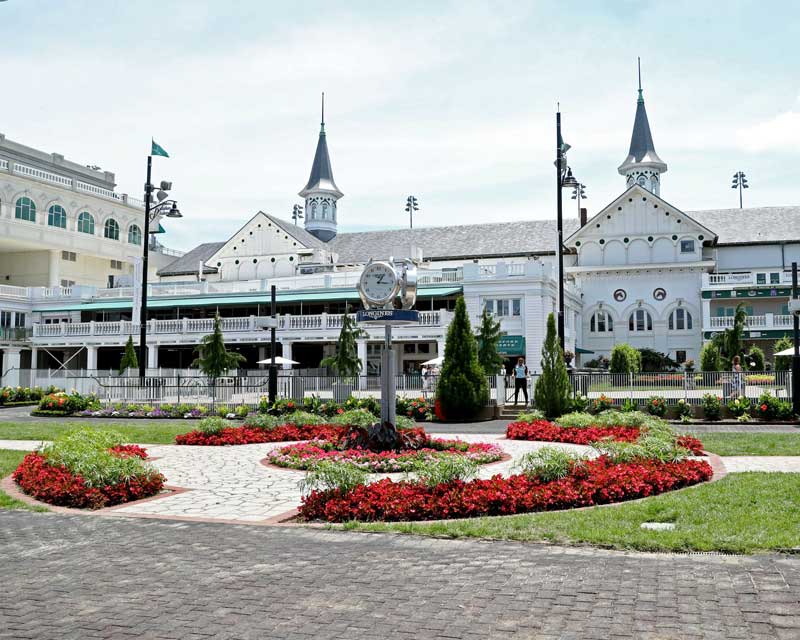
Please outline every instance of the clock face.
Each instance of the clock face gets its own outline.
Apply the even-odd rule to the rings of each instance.
[[[374,263],[366,268],[362,274],[360,282],[363,293],[370,302],[376,304],[386,304],[396,295],[398,282],[395,270],[387,264],[383,263]]]

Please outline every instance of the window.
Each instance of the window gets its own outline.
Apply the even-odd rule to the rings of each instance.
[[[781,280],[781,273],[779,272],[771,272],[770,275],[770,284],[780,284]]]
[[[110,239],[115,240],[119,240],[119,224],[112,217],[105,222],[104,229],[104,237]]]
[[[22,312],[15,312],[14,325],[17,328],[25,328],[26,314]]]
[[[110,264],[111,268],[117,270],[122,270],[124,264],[120,261],[111,259]]]
[[[0,311],[0,327],[4,328],[8,328],[12,326],[12,313],[8,311]]]
[[[62,260],[72,262],[76,262],[77,260],[77,256],[75,252],[67,251],[62,251],[61,254]]]
[[[77,231],[82,233],[93,234],[95,233],[95,224],[93,216],[89,212],[84,211],[79,214],[77,225]]]
[[[489,313],[501,317],[515,316],[518,317],[521,315],[521,299],[484,299],[484,308]]]
[[[132,244],[139,245],[141,244],[141,236],[142,236],[140,228],[135,224],[130,226],[128,234],[128,242]]]
[[[728,306],[726,307],[722,306],[716,308],[716,317],[734,317],[736,306]],[[745,312],[747,316],[753,316],[753,307],[748,305],[744,307]]]
[[[76,282],[72,280],[65,279],[61,279],[63,280],[60,280],[60,286],[63,288],[69,288],[75,286]],[[70,320],[64,320],[66,322]]]
[[[631,313],[629,320],[629,330],[632,332],[652,331],[653,328],[652,323],[652,317],[650,313],[643,309],[638,309]]]
[[[56,204],[51,206],[48,210],[48,225],[66,229],[66,212],[62,206]]]
[[[676,308],[670,315],[668,321],[668,328],[670,331],[675,330],[679,331],[692,329],[692,316],[688,311],[682,308]]]
[[[36,205],[29,197],[22,197],[17,200],[15,210],[15,218],[32,222],[35,222],[36,212]]]
[[[756,284],[758,285],[762,285],[766,284],[766,273],[757,273],[756,276]]]
[[[675,359],[677,363],[682,364],[686,362],[686,351],[684,350],[677,350]]]
[[[607,312],[599,311],[592,315],[590,322],[590,332],[595,333],[613,332],[613,319]]]
[[[680,243],[680,249],[681,253],[694,253],[695,247],[694,240],[682,240]]]

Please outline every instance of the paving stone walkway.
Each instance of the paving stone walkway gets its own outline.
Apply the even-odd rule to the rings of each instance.
[[[636,639],[650,640],[709,639],[796,640],[800,635],[800,559],[789,556],[730,556],[646,554],[504,542],[457,541],[304,529],[99,518],[0,511],[0,585],[0,639],[80,639],[137,637],[155,639],[356,639],[360,640],[513,638],[547,640]]]
[[[153,500],[143,501],[113,509],[113,515],[185,518],[255,523],[288,515],[301,504],[301,492],[299,484],[306,472],[266,466],[260,463],[271,450],[291,443],[271,443],[222,447],[162,445],[145,445],[149,455],[155,459],[152,463],[166,476],[168,485],[189,490]],[[511,456],[510,460],[480,467],[480,477],[487,478],[499,473],[508,475],[522,454],[548,445],[585,453],[591,453],[590,447],[576,445],[505,440],[501,435],[447,434],[444,438],[457,438],[472,442],[494,442]],[[0,449],[30,450],[39,445],[39,441],[18,441],[0,440]],[[392,477],[399,478],[404,474],[372,474],[370,478]]]

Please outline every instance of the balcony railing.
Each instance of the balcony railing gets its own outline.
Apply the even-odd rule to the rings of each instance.
[[[747,317],[745,323],[746,328],[751,329],[785,329],[793,327],[793,315],[771,314],[765,315],[756,315]],[[711,317],[708,326],[709,330],[722,330],[733,327],[735,319],[731,316],[724,317]]]
[[[96,336],[100,337],[138,335],[140,330],[139,322],[117,321],[115,322],[88,322],[45,324],[33,324],[33,338],[51,338]],[[343,314],[323,314],[310,315],[282,315],[277,317],[277,329],[283,331],[309,331],[340,330],[343,322]],[[214,318],[185,319],[150,320],[148,324],[148,334],[155,335],[175,334],[179,335],[192,334],[208,335],[213,331]],[[245,317],[222,318],[222,332],[238,333],[258,332],[269,326],[270,321],[268,317],[249,316]],[[450,323],[450,311],[421,311],[419,326],[426,327],[443,327]]]
[[[735,286],[775,286],[791,284],[791,273],[784,271],[775,270],[771,271],[703,274],[703,288],[729,288]]]

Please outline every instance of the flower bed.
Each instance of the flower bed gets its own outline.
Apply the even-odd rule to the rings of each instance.
[[[37,410],[32,411],[32,415],[51,416],[67,416],[79,411],[84,410],[96,400],[93,396],[84,396],[74,391],[69,394],[62,392],[55,392],[43,396],[39,402]]]
[[[349,463],[370,472],[383,473],[410,471],[420,462],[448,455],[456,455],[465,457],[478,464],[486,464],[500,460],[504,452],[496,445],[485,443],[469,443],[457,440],[428,439],[422,448],[400,451],[375,452],[363,449],[337,449],[337,442],[333,440],[302,443],[279,448],[269,453],[266,460],[273,464],[294,469],[308,469],[320,461],[327,461]]]
[[[205,433],[197,430],[176,436],[175,442],[179,445],[194,445],[217,446],[250,444],[320,439],[329,440],[341,438],[349,429],[340,425],[323,424],[319,425],[293,425],[287,424],[271,428],[262,428],[245,425],[238,427],[225,428],[216,433]]]
[[[626,442],[634,442],[639,438],[640,432],[639,427],[612,426],[608,427],[562,427],[545,420],[538,420],[531,422],[513,422],[507,426],[506,437],[510,439],[558,442],[586,445],[607,438],[611,438],[617,441]]]
[[[163,487],[164,477],[143,461],[148,457],[145,450],[135,445],[125,445],[121,443],[121,436],[113,432],[99,432],[79,430],[60,436],[53,443],[27,455],[13,474],[13,478],[24,492],[41,501],[60,506],[96,509],[127,502],[157,494]]]
[[[303,499],[300,514],[303,519],[342,522],[351,520],[372,521],[408,521],[502,515],[580,507],[616,502],[649,496],[708,480],[712,475],[712,469],[706,461],[688,460],[669,462],[646,460],[614,464],[604,456],[574,467],[566,477],[547,482],[525,475],[515,475],[507,478],[497,475],[488,480],[454,481],[431,487],[423,483],[385,479],[345,491],[338,489],[314,491]]]

